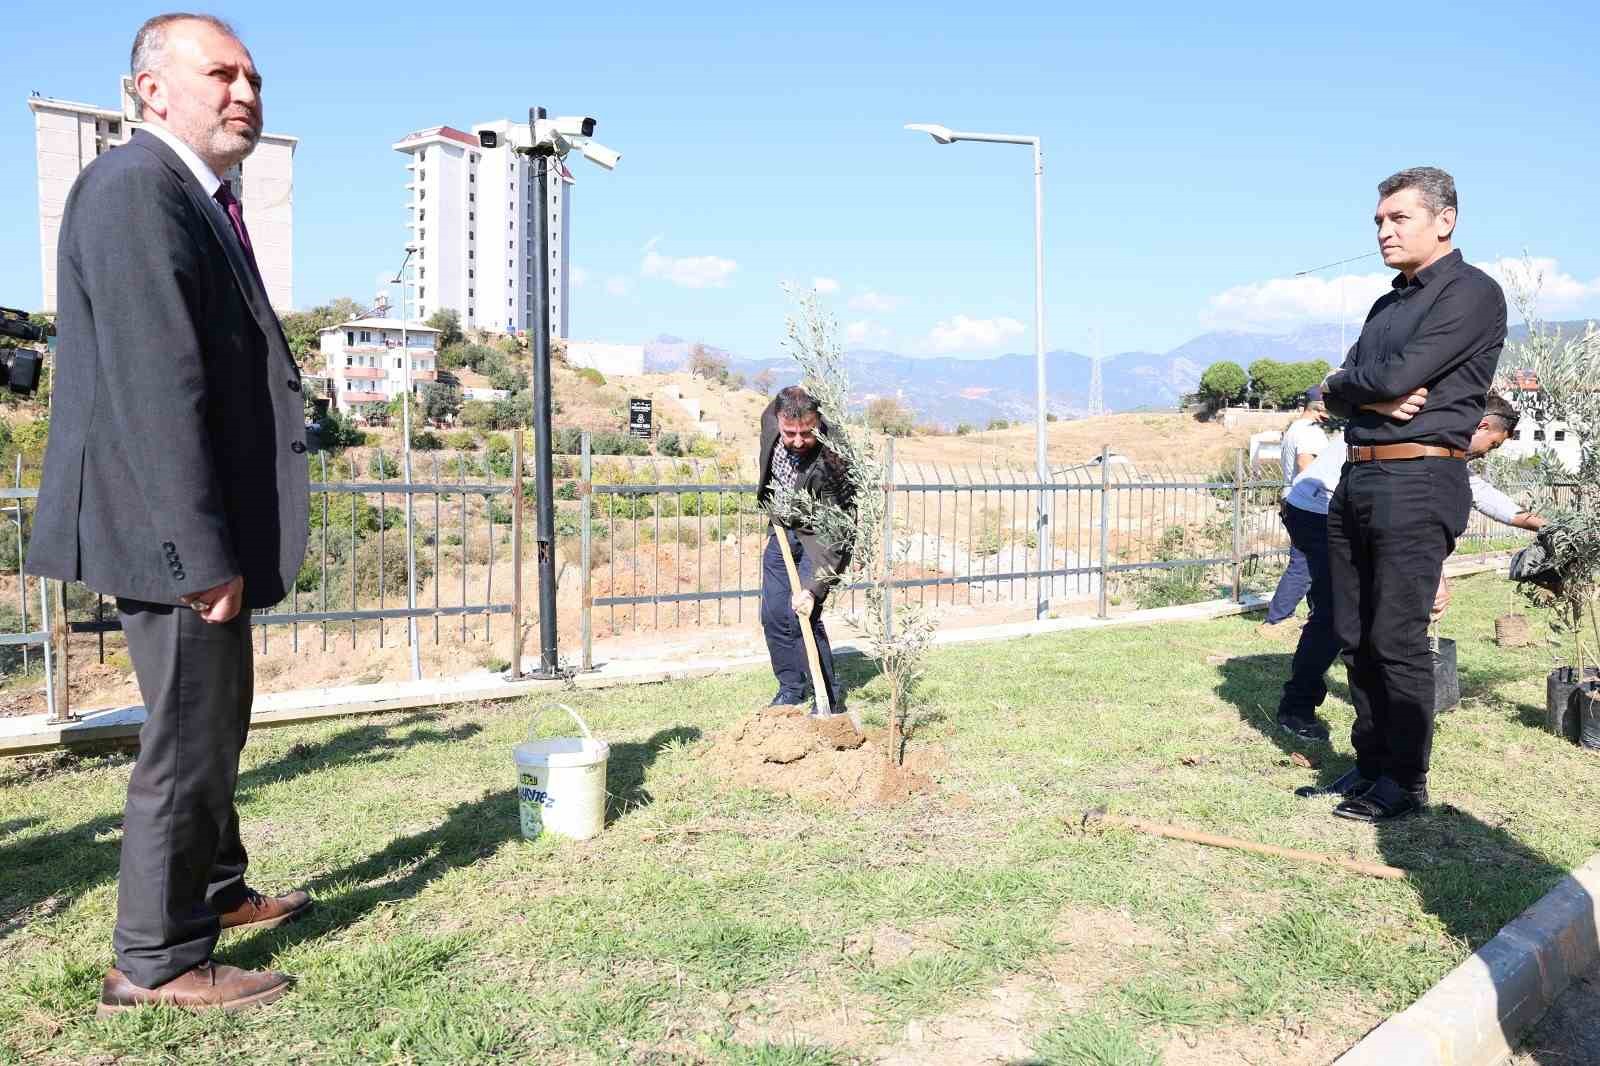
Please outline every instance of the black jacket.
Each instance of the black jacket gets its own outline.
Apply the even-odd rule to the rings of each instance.
[[[143,131],[86,167],[68,198],[59,239],[57,345],[49,438],[26,572],[64,580],[77,580],[102,593],[169,605],[241,575],[247,607],[268,607],[283,599],[301,567],[307,539],[308,479],[301,380],[268,298],[223,213],[176,154],[161,140]]]
[[[843,462],[835,454],[819,445],[820,454],[800,474],[797,489],[808,493],[820,502],[831,503],[849,513],[854,514],[854,492],[846,477]],[[810,529],[797,526],[794,530],[806,555],[814,561],[813,577],[803,585],[815,596],[819,598],[848,566],[852,544],[832,545]],[[774,399],[763,412],[761,419],[761,442],[759,458],[757,500],[763,507],[770,507],[772,490],[770,482],[773,457],[780,438],[777,414],[778,401]],[[818,435],[827,435],[827,422],[819,423]]]

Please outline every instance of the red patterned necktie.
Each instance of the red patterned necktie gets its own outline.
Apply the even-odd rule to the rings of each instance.
[[[258,280],[260,275],[253,248],[243,217],[242,206],[233,193],[230,184],[224,180],[219,186],[213,198],[224,208],[235,233]]]

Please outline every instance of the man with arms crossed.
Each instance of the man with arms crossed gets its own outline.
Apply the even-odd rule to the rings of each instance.
[[[1284,686],[1277,717],[1279,727],[1305,740],[1328,740],[1328,726],[1315,714],[1328,694],[1324,676],[1341,649],[1333,629],[1327,522],[1329,503],[1345,467],[1346,447],[1341,439],[1297,477],[1285,501],[1284,518],[1293,542],[1303,551],[1309,563],[1310,615],[1297,644],[1290,677]],[[1514,407],[1499,394],[1490,394],[1468,449],[1469,459],[1480,459],[1496,449],[1514,432],[1520,416]],[[1498,522],[1535,532],[1545,524],[1545,519],[1522,508],[1476,473],[1469,478],[1473,508]],[[1301,796],[1340,793],[1353,782],[1342,778],[1329,787],[1299,789]],[[1442,613],[1449,600],[1448,583],[1442,578],[1433,605],[1434,616]]]
[[[259,276],[239,202],[220,176],[249,155],[262,133],[261,81],[248,51],[227,25],[209,16],[165,15],[147,21],[136,36],[130,61],[146,127],[86,168],[69,197],[60,234],[58,340],[51,431],[26,571],[114,595],[147,712],[126,798],[112,969],[102,983],[101,1015],[151,1003],[232,1010],[272,1001],[289,988],[287,976],[212,963],[220,930],[271,927],[295,917],[311,903],[304,891],[269,899],[249,888],[234,796],[240,755],[248,731],[253,685],[250,610],[278,603],[298,573],[307,539],[308,480],[301,381]]]
[[[1346,434],[1348,466],[1329,503],[1328,528],[1334,628],[1346,665],[1356,720],[1351,733],[1358,766],[1338,783],[1345,798],[1333,811],[1339,817],[1371,822],[1391,820],[1425,808],[1433,726],[1434,684],[1427,626],[1445,562],[1467,522],[1472,499],[1465,459],[1506,337],[1506,305],[1498,284],[1452,249],[1458,201],[1452,177],[1436,167],[1401,170],[1381,183],[1375,219],[1379,248],[1386,264],[1399,271],[1391,291],[1377,300],[1343,366],[1323,382],[1331,412],[1352,419]]]

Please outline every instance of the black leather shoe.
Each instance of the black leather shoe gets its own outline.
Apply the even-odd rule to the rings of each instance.
[[[771,707],[790,706],[797,706],[805,703],[805,697],[803,693],[791,693],[780,691],[767,706]]]
[[[1333,795],[1348,798],[1359,795],[1368,789],[1374,784],[1373,780],[1363,776],[1359,768],[1353,768],[1332,782],[1323,786],[1304,786],[1295,790],[1295,795],[1304,798]]]
[[[1280,713],[1277,718],[1277,723],[1280,728],[1301,739],[1313,741],[1328,741],[1330,733],[1327,724],[1315,717],[1302,717],[1297,715]]]
[[[1335,807],[1333,814],[1338,817],[1361,822],[1374,823],[1391,821],[1426,809],[1429,802],[1426,786],[1407,788],[1384,776],[1359,795],[1349,797]]]

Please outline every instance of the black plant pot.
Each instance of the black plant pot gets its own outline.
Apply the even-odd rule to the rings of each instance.
[[[1578,680],[1576,669],[1569,666],[1551,671],[1547,678],[1546,728],[1552,733],[1576,743],[1580,741],[1581,725],[1577,700]],[[1586,667],[1584,671],[1584,680],[1600,679],[1600,668]]]
[[[1583,747],[1592,750],[1600,750],[1600,681],[1587,681],[1574,691],[1572,701],[1575,706],[1580,727],[1579,742]]]
[[[1457,666],[1457,647],[1454,639],[1438,638],[1432,641],[1432,662],[1435,685],[1435,714],[1454,709],[1460,701],[1460,687]]]

